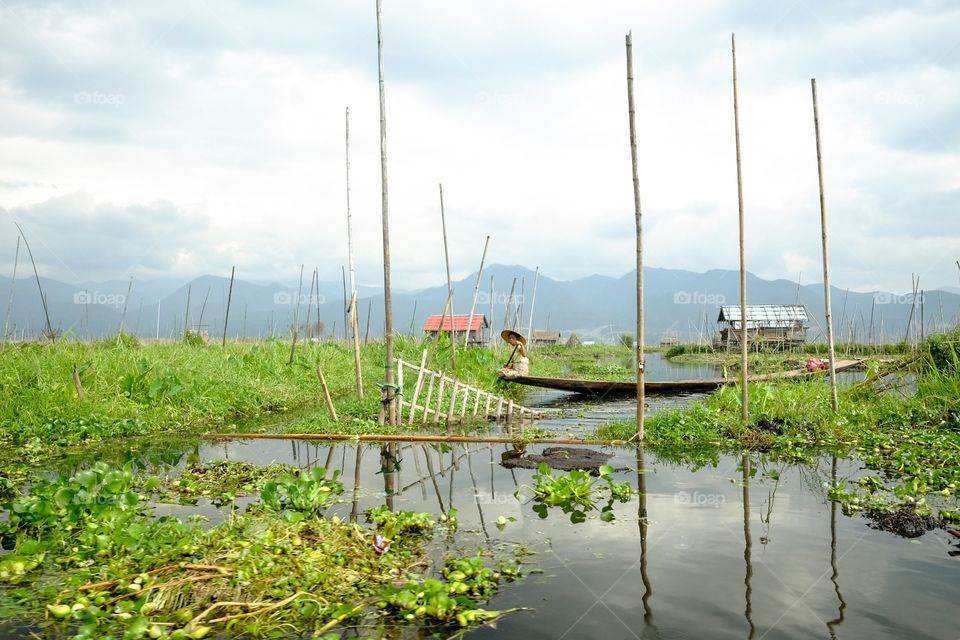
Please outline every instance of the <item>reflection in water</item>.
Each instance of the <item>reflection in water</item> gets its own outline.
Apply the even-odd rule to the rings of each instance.
[[[397,449],[398,445],[395,443],[390,443],[381,446],[380,455],[381,472],[384,480],[384,485],[385,503],[388,509],[392,511],[395,507],[394,500],[396,489],[396,475],[398,468]]]
[[[831,504],[831,517],[830,521],[831,541],[831,555],[830,560],[832,572],[831,578],[838,601],[839,601],[838,616],[826,623],[832,640],[836,638],[836,627],[842,624],[844,620],[847,604],[840,590],[838,578],[839,578],[837,559],[837,513],[838,503],[834,501]],[[831,473],[831,486],[836,486],[837,480],[837,458],[834,454],[832,458]]]
[[[654,631],[654,637],[658,635],[652,625],[653,615],[650,599],[653,593],[652,586],[648,573],[647,545],[648,541],[648,524],[645,450],[642,443],[637,445],[636,452],[638,503],[638,519],[641,547],[640,565],[641,577],[644,588],[642,599],[644,611],[644,618],[647,628]]]
[[[749,491],[751,462],[748,453],[743,453],[742,458],[742,491],[744,535],[745,589],[745,606],[744,615],[749,626],[748,638],[752,639],[755,635],[756,630],[752,617],[752,582],[753,571],[751,554],[752,550],[752,541],[750,525],[750,498]]]
[[[356,452],[354,478],[354,483],[352,503],[350,518],[350,522],[356,522],[359,514],[359,502],[361,482],[361,466],[362,454],[365,448],[361,446],[356,446]]]

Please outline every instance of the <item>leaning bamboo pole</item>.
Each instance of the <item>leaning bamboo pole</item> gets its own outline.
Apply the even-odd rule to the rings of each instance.
[[[210,433],[201,436],[206,439],[216,440],[225,439],[268,439],[291,440],[326,441],[392,442],[418,442],[423,443],[436,442],[459,443],[514,443],[516,438],[491,436],[483,437],[446,435],[376,434],[345,434],[341,433],[325,434],[277,434],[255,433]],[[533,442],[549,444],[598,445],[626,445],[631,443],[625,440],[558,438],[538,438]]]
[[[6,341],[8,336],[9,324],[13,306],[16,281],[16,275],[19,257],[20,241],[21,238],[18,234],[17,238],[11,285],[5,317],[3,336],[3,340]]]
[[[637,153],[636,144],[635,105],[633,91],[632,31],[626,35],[627,77],[630,142],[632,169],[636,235],[636,347],[637,367],[636,406],[637,438],[641,443],[645,437],[644,412],[645,394],[644,363],[643,270],[642,235],[642,213],[639,186]]]
[[[121,338],[124,330],[127,308],[133,282],[133,276],[131,276],[128,286],[127,292],[124,298],[122,311],[118,329],[118,342]]]
[[[379,422],[383,425],[385,417],[390,425],[396,425],[396,416],[394,402],[394,373],[393,369],[394,353],[390,268],[390,245],[389,234],[386,130],[384,79],[383,42],[381,20],[381,8],[382,0],[376,0],[376,11],[378,54],[379,101],[380,121],[381,182],[383,252],[385,323],[385,370],[383,390],[384,394]]]
[[[748,422],[748,335],[745,253],[744,246],[744,208],[742,184],[742,175],[737,84],[735,34],[731,34],[731,43],[733,78],[733,96],[737,176],[738,206],[739,234],[740,290],[741,324],[741,418],[744,425]]]
[[[448,289],[448,296],[446,306],[449,307],[451,324],[450,336],[451,340],[451,346],[452,366],[455,373],[457,369],[456,355],[457,347],[457,342],[455,316],[453,305],[454,303],[454,294],[451,277],[447,235],[445,220],[445,213],[442,184],[439,184],[439,191],[444,253],[446,273]],[[437,337],[441,333],[443,320],[441,317],[441,325],[438,329]]]
[[[232,291],[234,283],[235,273],[235,266],[232,266],[227,300],[225,312],[224,325],[222,340],[222,347],[225,347],[227,337],[228,323],[232,297]],[[309,309],[308,311],[308,317],[309,315]]]
[[[480,283],[490,239],[489,235],[487,235],[485,242],[474,290],[470,313],[468,317],[467,339],[465,342],[465,347],[469,339],[473,324],[473,319],[479,292]],[[480,342],[482,342],[482,336],[483,330],[481,325],[481,338]]]
[[[834,412],[838,412],[838,395],[835,362],[835,352],[832,319],[831,296],[829,269],[829,260],[828,237],[825,201],[824,179],[818,105],[815,79],[811,79],[811,84],[814,118],[820,202],[822,251],[824,275],[825,317],[828,346],[828,363],[831,387],[831,401]],[[873,306],[871,312],[871,327],[870,331],[872,340],[873,312]]]
[[[348,259],[350,279],[351,297],[349,310],[350,314],[354,356],[356,393],[358,399],[363,400],[362,370],[361,363],[359,333],[357,313],[357,293],[354,255],[352,237],[352,218],[350,206],[350,161],[349,157],[350,139],[350,128],[349,107],[345,109],[345,155],[346,177],[346,203],[348,246]]]
[[[533,289],[528,319],[528,326],[527,335],[529,346],[533,347],[533,315],[539,277],[539,266],[537,266],[535,270],[535,276]]]
[[[47,299],[43,291],[39,278],[38,272],[29,243],[18,222],[14,222],[23,240],[28,252],[34,272],[36,281],[38,288],[45,317],[47,338],[52,341],[55,341],[56,335],[53,329],[49,314],[49,309],[47,303]]]

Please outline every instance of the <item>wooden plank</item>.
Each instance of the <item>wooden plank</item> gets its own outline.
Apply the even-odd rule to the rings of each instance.
[[[430,377],[428,391],[426,400],[424,402],[424,412],[421,423],[426,424],[428,416],[427,413],[431,404],[432,396],[434,387],[434,383],[436,376],[430,371]]]
[[[455,414],[456,408],[457,395],[459,391],[460,385],[459,381],[455,381],[454,384],[451,396],[447,414],[447,419],[449,423],[452,420]]]
[[[441,375],[440,378],[440,382],[438,390],[436,410],[435,411],[433,419],[433,424],[438,424],[441,413],[441,410],[443,398],[443,393],[446,380],[446,377]]]
[[[421,364],[418,370],[417,380],[415,384],[414,393],[411,402],[414,404],[409,416],[408,423],[409,425],[413,425],[416,411],[416,403],[419,397],[422,387],[424,375],[424,370],[427,352],[423,349]]]

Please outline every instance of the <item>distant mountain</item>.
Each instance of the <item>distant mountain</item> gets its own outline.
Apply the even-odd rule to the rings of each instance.
[[[142,336],[174,337],[182,334],[186,315],[190,327],[217,337],[222,335],[230,279],[207,275],[185,284],[164,280],[134,281],[128,301],[126,295],[129,280],[73,285],[41,278],[53,328],[82,338],[107,336],[118,331],[126,302],[125,329]],[[506,324],[527,329],[532,309],[535,329],[551,328],[586,339],[610,342],[623,332],[632,333],[635,326],[635,273],[616,278],[594,275],[571,281],[558,281],[522,266],[492,265],[485,269],[479,284],[475,313],[486,315],[497,332]],[[705,273],[648,267],[644,272],[646,341],[654,344],[667,335],[684,341],[709,340],[715,331],[720,304],[739,304],[739,276],[737,271],[712,270]],[[319,307],[319,335],[343,337],[345,307],[342,282],[319,282],[319,294],[312,292],[307,274],[299,297],[297,284],[258,284],[238,279],[234,284],[230,307],[229,337],[287,335],[295,317],[303,331],[318,336],[317,312]],[[902,340],[912,312],[914,328],[928,333],[944,326],[954,326],[960,317],[960,295],[954,291],[930,291],[914,303],[910,296],[879,292],[857,292],[832,289],[835,332],[838,340]],[[822,284],[799,285],[789,280],[765,280],[748,273],[747,286],[749,303],[805,304],[811,317],[811,339],[822,339],[824,320]],[[414,291],[393,291],[394,329],[400,333],[419,333],[427,314],[441,314],[447,295],[446,284]],[[17,336],[36,336],[42,332],[46,321],[34,278],[17,278],[11,325]],[[383,336],[383,291],[376,287],[361,287],[358,305],[361,336],[369,323],[370,337]],[[469,314],[477,282],[475,273],[454,283],[454,312]],[[11,285],[11,279],[0,277],[0,308],[5,312]]]

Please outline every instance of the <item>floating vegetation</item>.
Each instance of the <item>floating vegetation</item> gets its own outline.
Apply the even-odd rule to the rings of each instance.
[[[169,516],[154,518],[141,490],[153,483],[136,479],[130,466],[118,468],[99,463],[70,477],[40,480],[1,505],[0,542],[11,551],[0,562],[0,579],[5,597],[0,614],[74,638],[205,638],[225,631],[255,637],[274,637],[298,630],[319,636],[354,620],[374,623],[385,616],[425,625],[466,627],[496,619],[508,611],[485,611],[477,605],[495,593],[502,578],[513,579],[519,571],[486,567],[482,555],[448,559],[440,575],[430,577],[426,552],[436,527],[430,514],[371,509],[367,516],[378,527],[375,531],[322,514],[343,490],[335,472],[328,478],[323,468],[264,480],[261,490],[262,508],[235,512],[219,526],[205,528],[199,515],[188,522]],[[210,463],[230,482],[220,483],[246,490],[257,482],[243,467]],[[389,533],[394,538],[387,554],[375,549],[376,537]],[[412,595],[417,606],[407,606]]]
[[[550,508],[559,507],[564,514],[569,514],[573,523],[585,522],[588,511],[596,509],[596,500],[608,495],[608,502],[600,509],[602,521],[611,521],[615,518],[612,501],[627,502],[636,491],[627,483],[617,483],[612,479],[613,467],[606,465],[600,466],[597,477],[583,470],[573,470],[566,474],[552,477],[549,466],[545,463],[540,463],[538,470],[533,476],[534,487],[521,486],[515,494],[519,499],[525,487],[532,491],[533,510],[542,518],[546,518]]]

